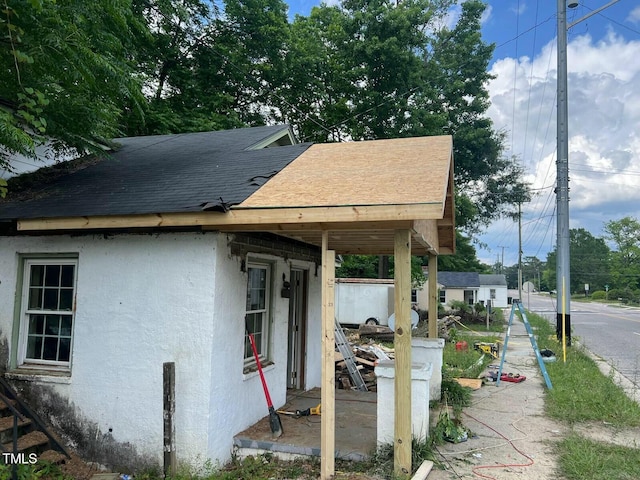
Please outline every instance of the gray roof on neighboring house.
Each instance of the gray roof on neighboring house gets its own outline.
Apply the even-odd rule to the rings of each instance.
[[[480,274],[479,279],[480,285],[493,286],[507,286],[506,276],[503,274]]]
[[[480,286],[479,275],[477,272],[448,272],[437,272],[437,278],[438,284],[442,285],[446,288],[477,288]]]
[[[93,158],[86,161],[79,161],[71,171],[60,174],[66,167],[53,168],[35,183],[37,188],[13,199],[11,192],[5,201],[0,201],[0,220],[27,218],[193,212],[207,210],[224,210],[228,207],[242,202],[308,148],[310,144],[285,145],[272,148],[261,148],[273,138],[282,137],[290,131],[287,125],[281,125],[195,133],[122,138],[113,140],[121,146],[115,151],[107,153],[104,158]]]

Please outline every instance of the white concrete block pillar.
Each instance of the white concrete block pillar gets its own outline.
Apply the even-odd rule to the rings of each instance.
[[[395,378],[395,360],[380,360],[375,368],[377,379],[377,446],[394,443],[394,427],[395,417],[394,412]],[[412,363],[412,379],[411,383],[412,399],[412,436],[417,439],[424,440],[428,437],[429,429],[429,383],[433,368],[431,363]]]
[[[432,372],[429,384],[429,400],[440,401],[441,395],[442,372],[443,358],[443,352],[445,340],[441,338],[412,338],[411,344],[412,346],[412,361],[419,363],[432,364]]]

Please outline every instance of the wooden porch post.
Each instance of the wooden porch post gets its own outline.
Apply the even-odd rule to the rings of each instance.
[[[412,407],[411,402],[411,262],[411,232],[407,230],[396,230],[394,241],[395,333],[394,337],[395,357],[395,391],[394,472],[400,476],[407,476],[411,474],[412,439],[411,416]]]
[[[335,364],[334,360],[335,344],[335,289],[335,251],[328,249],[328,231],[322,231],[322,363],[321,396],[322,413],[321,418],[321,480],[330,480],[334,478],[335,470]]]
[[[428,262],[428,275],[429,279],[428,284],[428,296],[429,300],[428,307],[428,316],[429,320],[428,327],[428,338],[438,338],[438,332],[437,320],[438,314],[438,293],[437,270],[437,264],[438,258],[436,254],[429,253]]]

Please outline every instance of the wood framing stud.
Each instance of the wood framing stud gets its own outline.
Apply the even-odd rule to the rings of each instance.
[[[335,470],[335,363],[334,359],[335,345],[335,251],[328,250],[329,236],[327,231],[322,231],[322,238],[322,357],[321,402],[322,406],[321,425],[321,480],[330,480],[334,478]]]
[[[395,332],[394,336],[395,356],[395,390],[394,471],[400,477],[411,475],[412,440],[411,417],[412,408],[411,401],[411,271],[411,230],[396,230],[394,246],[394,267]]]

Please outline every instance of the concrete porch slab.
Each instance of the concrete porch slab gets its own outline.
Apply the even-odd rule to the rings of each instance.
[[[320,456],[321,417],[315,415],[297,418],[279,413],[282,425],[283,433],[279,438],[272,438],[268,415],[258,422],[234,437],[236,452],[240,457],[269,452],[287,460],[297,456]],[[377,393],[367,392],[336,390],[336,421],[335,432],[336,458],[359,461],[367,458],[376,450],[377,414]],[[306,392],[291,390],[287,397],[287,403],[280,410],[293,411],[316,407],[320,402],[320,389],[313,389]]]

